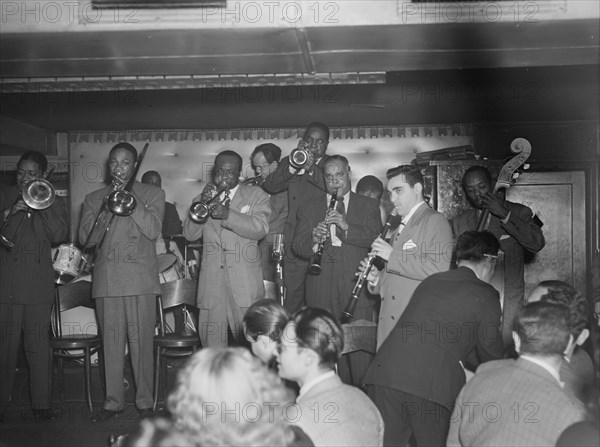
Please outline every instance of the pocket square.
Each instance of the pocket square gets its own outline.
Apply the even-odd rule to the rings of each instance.
[[[402,250],[412,250],[416,248],[417,248],[417,244],[411,239],[410,239],[404,243],[402,247]]]
[[[246,205],[239,211],[243,214],[247,214],[249,212],[250,206],[248,205]]]

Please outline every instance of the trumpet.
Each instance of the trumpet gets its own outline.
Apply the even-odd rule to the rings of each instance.
[[[322,256],[324,248],[324,240],[319,243],[319,244],[312,263],[309,267],[309,272],[314,275],[320,274],[322,269],[321,264]],[[336,189],[332,194],[329,204],[328,211],[334,209],[336,205],[337,199],[337,194],[338,190]]]
[[[219,203],[227,206],[227,197],[221,201],[218,200],[219,196],[224,192],[227,192],[229,189],[226,184],[221,184],[212,197],[206,202],[201,201],[193,202],[190,208],[189,213],[190,217],[194,222],[202,224],[207,221],[209,216]]]
[[[26,218],[30,218],[33,211],[42,210],[49,208],[54,203],[56,196],[55,188],[46,178],[50,176],[55,167],[51,167],[43,178],[32,179],[24,183],[18,196],[11,207],[9,213],[0,230],[0,238],[1,244],[10,250],[14,249],[14,241],[20,230]],[[13,215],[13,211],[21,198],[28,207],[17,227],[13,235],[10,239],[3,233]]]
[[[245,185],[260,185],[262,182],[262,177],[261,175],[257,175],[257,176],[249,178],[244,179],[241,183]]]
[[[296,148],[290,153],[289,160],[291,166],[297,169],[305,168],[308,164],[309,160],[309,154],[307,150],[303,148]]]
[[[370,255],[367,260],[367,264],[361,273],[352,291],[350,300],[340,317],[340,322],[343,324],[350,322],[354,317],[354,312],[366,280],[372,268],[378,259],[384,262],[378,255]],[[384,237],[387,242],[388,240],[386,236],[396,219],[394,219],[397,215],[397,210],[395,207],[387,220],[382,231],[377,237]]]

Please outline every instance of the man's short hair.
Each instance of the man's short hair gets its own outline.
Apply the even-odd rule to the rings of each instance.
[[[493,184],[492,176],[489,170],[485,166],[477,165],[471,167],[467,169],[463,175],[462,180],[462,184],[463,188],[466,188],[466,178],[471,174],[479,173],[482,174],[489,185]]]
[[[161,182],[161,178],[160,174],[156,171],[152,170],[148,170],[150,171],[145,172],[142,177],[141,180],[142,183],[146,183],[148,181],[152,178],[157,178],[159,182]]]
[[[423,187],[425,186],[424,179],[423,175],[419,167],[413,164],[404,164],[399,166],[392,168],[387,171],[386,176],[388,180],[397,176],[401,175],[405,176],[406,184],[407,182],[412,189],[416,183],[420,183]]]
[[[541,301],[537,301],[526,305],[519,310],[514,320],[513,329],[518,335],[521,341],[520,353],[541,356],[562,356],[568,344],[570,335],[569,320],[569,309],[563,305],[553,304]]]
[[[120,142],[111,148],[109,155],[111,155],[116,151],[121,149],[125,150],[129,152],[133,155],[134,161],[137,161],[138,153],[136,149],[132,144],[125,142]]]
[[[43,175],[47,169],[48,163],[47,159],[45,155],[39,152],[35,151],[28,151],[23,153],[20,158],[17,165],[18,168],[23,161],[31,161],[37,164],[42,174]]]
[[[303,307],[293,315],[291,320],[295,325],[297,340],[299,346],[309,348],[316,352],[320,359],[320,364],[330,368],[334,368],[342,352],[344,343],[342,328],[333,315],[324,309],[312,307]]]
[[[257,146],[254,150],[251,155],[250,159],[252,160],[258,153],[262,153],[266,160],[269,164],[275,161],[279,162],[281,157],[281,149],[276,145],[272,143],[265,143]]]
[[[376,177],[372,175],[368,175],[361,178],[358,182],[356,186],[356,193],[360,195],[364,195],[366,193],[370,193],[379,197],[380,199],[383,195],[384,191],[383,183]]]
[[[473,230],[469,230],[461,234],[458,238],[455,251],[456,262],[465,261],[478,263],[483,261],[486,257],[486,255],[493,256],[497,256],[500,246],[498,239],[491,233],[487,231],[478,232]]]
[[[549,303],[562,305],[567,307],[570,312],[570,331],[574,338],[577,338],[588,325],[591,311],[589,304],[586,298],[572,286],[565,282],[557,280],[547,280],[539,283],[537,287],[544,287],[548,291],[541,297],[541,301]]]
[[[329,127],[325,124],[321,122],[315,122],[317,121],[310,123],[306,128],[304,135],[306,135],[309,129],[314,128],[316,128],[324,132],[326,136],[326,139],[329,140],[330,132]]]
[[[231,150],[225,150],[221,152],[215,157],[215,168],[217,163],[217,162],[220,158],[227,157],[231,157],[235,159],[238,165],[238,170],[241,172],[243,160],[241,156],[236,152]]]
[[[255,341],[261,335],[266,335],[273,341],[279,341],[286,325],[290,319],[290,315],[284,307],[275,300],[269,299],[262,299],[253,303],[246,311],[243,318],[243,327],[245,336]]]

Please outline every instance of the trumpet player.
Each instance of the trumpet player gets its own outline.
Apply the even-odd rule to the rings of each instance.
[[[284,247],[285,256],[284,278],[286,293],[284,305],[291,313],[305,305],[305,279],[308,267],[308,262],[295,254],[292,246],[297,222],[297,211],[302,204],[314,200],[319,200],[325,196],[325,184],[323,170],[324,157],[329,143],[329,127],[319,122],[312,122],[306,129],[297,147],[292,153],[305,153],[305,157],[284,157],[276,170],[267,177],[263,185],[264,190],[270,194],[276,194],[287,190],[288,200],[288,213],[284,231]],[[295,163],[304,158],[304,162],[301,166]]]
[[[79,230],[79,239],[83,244],[96,226],[97,215],[107,228],[101,225],[104,235],[96,247],[97,255],[93,269],[92,296],[95,300],[97,316],[102,335],[105,360],[106,396],[102,409],[94,418],[94,422],[103,422],[114,418],[124,410],[125,400],[123,383],[124,373],[125,343],[128,339],[136,389],[135,402],[141,417],[151,416],[153,404],[153,342],[156,317],[156,295],[161,293],[156,250],[156,241],[161,233],[165,204],[165,192],[158,187],[134,181],[139,167],[137,150],[133,145],[121,141],[110,150],[108,168],[113,183],[87,195],[84,201]],[[111,192],[117,189],[126,189],[128,184],[136,205],[130,215],[116,214],[104,203]],[[108,218],[112,213],[115,218]]]
[[[324,160],[324,168],[327,196],[306,203],[298,209],[298,220],[294,245],[298,255],[305,259],[310,259],[317,250],[317,245],[324,240],[323,254],[321,260],[321,272],[317,274],[308,274],[306,278],[306,301],[308,306],[324,308],[338,317],[345,308],[350,298],[356,280],[354,273],[361,260],[367,255],[370,245],[382,229],[379,206],[375,200],[351,192],[351,169],[346,158],[340,155],[333,155]],[[355,313],[357,319],[364,319],[374,321],[374,302],[363,291]],[[359,380],[366,369],[369,358],[360,359],[363,353],[351,354],[351,363],[355,364],[352,373],[353,379]],[[340,374],[348,383],[350,379],[343,363],[340,367]],[[332,209],[328,209],[331,197],[337,190],[337,203]]]
[[[260,188],[238,183],[242,167],[242,159],[236,152],[227,150],[216,155],[213,173],[214,183],[208,183],[201,194],[194,199],[194,203],[203,202],[210,213],[205,222],[188,215],[184,222],[183,235],[189,240],[196,240],[202,238],[203,246],[197,300],[199,311],[199,325],[201,341],[204,347],[226,347],[228,343],[228,326],[237,342],[243,339],[242,328],[243,316],[247,308],[254,302],[265,297],[265,293],[258,241],[265,237],[268,231],[271,210],[268,195]]]
[[[54,274],[50,252],[50,246],[66,241],[68,229],[66,207],[61,197],[54,196],[54,201],[44,209],[34,209],[25,203],[26,187],[29,182],[41,179],[47,167],[47,158],[39,152],[30,151],[23,154],[17,164],[16,185],[0,189],[0,207],[2,211],[3,235],[12,245],[12,250],[3,245],[0,249],[1,254],[0,269],[0,363],[0,406],[4,409],[11,400],[19,344],[22,336],[28,365],[31,402],[35,417],[44,420],[54,420],[59,414],[51,409],[51,351],[47,335],[54,295]]]

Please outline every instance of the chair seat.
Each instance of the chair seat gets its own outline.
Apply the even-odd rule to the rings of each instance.
[[[160,336],[154,336],[154,345],[158,347],[165,348],[177,348],[196,347],[200,346],[201,343],[197,335],[193,336],[183,336],[176,334],[167,334]]]
[[[50,342],[51,347],[55,349],[77,349],[92,348],[101,345],[101,340],[99,335],[91,334],[73,334],[51,339]]]

